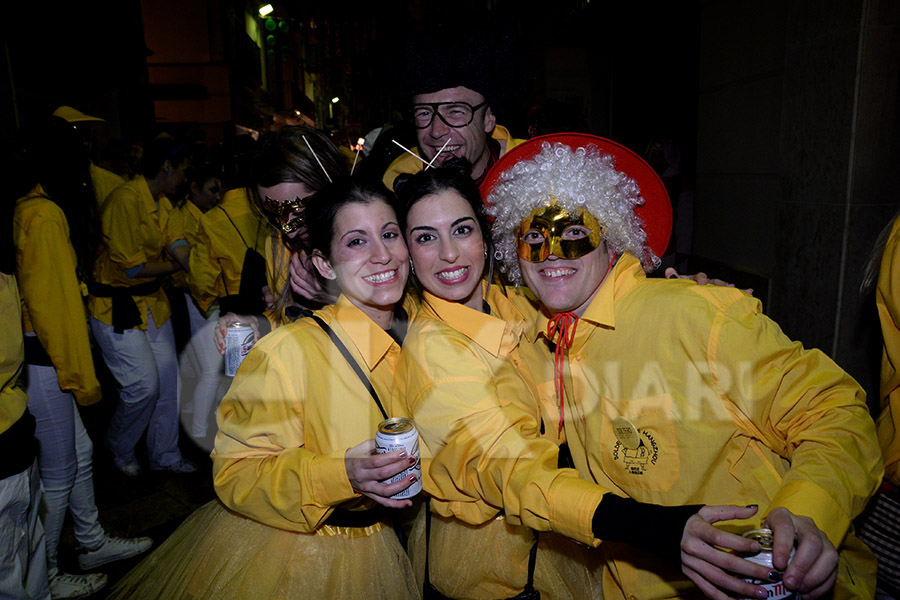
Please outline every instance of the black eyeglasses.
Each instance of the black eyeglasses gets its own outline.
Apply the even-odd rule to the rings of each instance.
[[[413,110],[413,120],[416,128],[420,129],[429,128],[436,114],[448,127],[459,128],[469,125],[473,120],[476,111],[487,106],[488,102],[484,101],[474,106],[465,102],[444,102],[415,104]]]

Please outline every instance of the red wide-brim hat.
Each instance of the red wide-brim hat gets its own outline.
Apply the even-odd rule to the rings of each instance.
[[[595,146],[601,151],[614,157],[616,169],[634,180],[639,187],[644,203],[636,208],[635,212],[643,223],[648,245],[655,255],[661,257],[665,252],[672,230],[672,210],[668,194],[658,174],[639,155],[627,148],[608,139],[593,135],[576,133],[560,133],[534,137],[517,146],[503,155],[486,174],[480,189],[483,198],[487,201],[488,197],[502,174],[520,161],[532,159],[540,153],[543,142],[565,144],[574,150],[580,147]]]

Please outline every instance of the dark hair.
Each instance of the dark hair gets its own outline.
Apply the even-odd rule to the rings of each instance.
[[[167,160],[174,168],[180,165],[186,158],[188,154],[187,146],[170,137],[164,136],[160,136],[147,143],[144,148],[141,160],[141,173],[148,178],[152,178],[158,175],[164,164]]]
[[[332,242],[336,233],[334,226],[337,216],[343,207],[350,204],[369,204],[376,200],[381,200],[393,207],[393,199],[391,193],[382,183],[362,181],[348,177],[335,180],[333,184],[324,187],[315,194],[307,199],[305,211],[309,237],[310,247],[330,259]]]
[[[471,176],[471,165],[465,158],[453,158],[443,163],[441,167],[427,169],[414,174],[400,174],[394,182],[394,189],[397,196],[395,207],[402,231],[406,232],[408,215],[414,205],[424,198],[446,191],[456,191],[471,207],[481,230],[482,241],[487,252],[485,276],[490,280],[493,274],[493,244],[483,202],[478,187]],[[411,272],[410,281],[416,292],[421,295],[422,287],[415,274]]]
[[[882,261],[885,248],[889,239],[895,223],[900,216],[899,210],[883,228],[880,232],[875,241],[873,247],[863,268],[863,275],[860,287],[860,295],[866,295],[872,292],[876,289]]]
[[[29,143],[26,158],[48,198],[62,209],[70,230],[70,240],[76,255],[76,274],[82,282],[92,280],[94,263],[102,247],[102,240],[99,209],[90,172],[90,159],[80,135],[70,123],[59,117],[52,117],[37,130]]]
[[[254,183],[259,186],[269,187],[288,182],[303,183],[312,191],[317,191],[329,183],[329,176],[333,181],[348,174],[346,161],[328,137],[319,131],[299,126],[290,126],[264,135],[259,142],[252,166]],[[315,153],[315,157],[310,151],[307,141]]]

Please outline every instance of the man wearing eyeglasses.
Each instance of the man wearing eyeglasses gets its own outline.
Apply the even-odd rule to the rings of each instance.
[[[422,170],[428,162],[437,167],[452,156],[466,158],[472,165],[472,178],[479,184],[490,167],[505,153],[523,141],[512,137],[506,128],[498,124],[489,104],[481,93],[460,84],[414,95],[413,100],[413,123],[416,129],[418,147],[412,149],[421,159],[405,153],[393,161],[385,173],[382,181],[392,190],[394,180],[400,173],[414,173]],[[446,79],[444,83],[452,83]]]

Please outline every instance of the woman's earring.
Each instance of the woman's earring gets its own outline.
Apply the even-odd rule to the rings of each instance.
[[[494,252],[494,259],[497,261],[501,261],[503,257],[502,253],[499,249]]]
[[[409,264],[410,265],[410,269],[411,273],[415,273],[414,265],[411,260]]]

